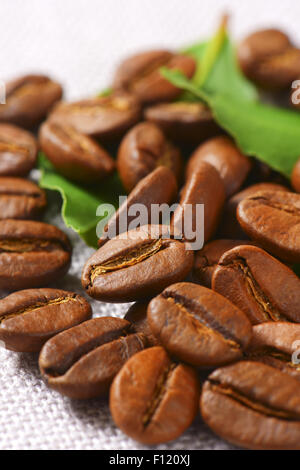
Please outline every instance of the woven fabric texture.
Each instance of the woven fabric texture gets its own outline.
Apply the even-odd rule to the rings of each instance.
[[[135,51],[153,47],[180,47],[212,33],[221,14],[226,11],[232,14],[232,29],[234,36],[238,38],[256,28],[272,25],[277,25],[287,30],[300,42],[298,23],[300,7],[298,0],[264,0],[230,0],[163,0],[88,0],[1,0],[0,11],[1,22],[0,43],[0,80],[9,78],[28,72],[40,71],[48,73],[64,84],[67,98],[75,99],[91,95],[109,85],[114,68],[121,58]],[[37,356],[33,354],[17,354],[0,348],[0,449],[140,449],[145,448],[125,436],[113,425],[106,400],[72,401],[47,388],[41,379],[37,365]],[[83,264],[93,250],[87,248],[75,233],[66,230],[58,213],[60,204],[58,196],[50,195],[51,208],[47,212],[46,219],[64,229],[70,235],[74,248],[73,261],[69,274],[56,287],[82,292],[80,282],[80,276]],[[208,430],[198,417],[192,427],[180,438],[174,442],[156,447],[158,449],[227,449],[232,448]],[[112,315],[123,316],[129,305],[116,305],[92,302],[94,316]]]

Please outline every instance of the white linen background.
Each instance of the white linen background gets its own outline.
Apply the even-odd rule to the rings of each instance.
[[[40,71],[51,75],[63,84],[68,99],[76,99],[91,95],[109,85],[115,67],[122,58],[136,51],[154,47],[177,48],[213,33],[222,12],[226,11],[232,14],[230,27],[235,38],[240,38],[252,30],[267,26],[278,26],[288,31],[300,45],[300,31],[299,27],[300,3],[296,0],[173,0],[0,0],[0,79],[6,79],[29,72]],[[0,349],[0,449],[147,449],[127,437],[113,425],[105,400],[72,401],[47,388],[40,379],[35,354],[19,354]],[[158,449],[228,449],[232,448],[209,431],[198,418],[192,427],[180,438],[174,442],[156,447]],[[80,292],[80,274],[84,262],[92,251],[84,246],[75,233],[69,233],[74,246],[73,264],[69,273],[59,287]],[[128,306],[93,302],[94,315],[124,315]],[[58,200],[57,196],[50,196],[54,204],[45,218],[64,229],[60,216],[56,215]]]

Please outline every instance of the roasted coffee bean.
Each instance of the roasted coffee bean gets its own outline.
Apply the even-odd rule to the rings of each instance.
[[[269,321],[289,321],[300,323],[300,279],[286,266],[263,250],[257,247],[244,245],[234,248],[223,255],[219,261],[219,265],[215,270],[212,280],[212,285],[213,289],[229,299],[233,303],[239,307],[248,317],[253,324]]]
[[[300,50],[294,47],[285,33],[275,29],[266,29],[251,34],[243,40],[238,49],[238,60],[243,71],[247,77],[257,83],[261,87],[273,90],[278,90],[288,88],[294,80],[300,76]]]
[[[222,365],[240,359],[243,355],[243,351],[250,343],[252,332],[252,326],[245,314],[225,298],[209,289],[192,283],[178,283],[168,287],[158,296],[149,303],[147,314],[148,322],[152,332],[166,350],[173,356],[192,365],[202,367],[210,367]]]
[[[273,191],[262,191],[245,199],[239,203],[237,210],[237,218],[242,228],[247,234],[252,239],[269,252],[288,263],[300,263],[300,195],[289,192]]]
[[[247,157],[243,155],[229,138],[224,136],[220,136],[209,140],[198,147],[192,155],[187,166],[187,177],[197,169],[200,162],[204,161],[214,166],[219,172],[224,183],[226,195],[228,197],[238,191],[245,179],[251,167],[251,161]]]
[[[235,238],[246,239],[248,238],[246,234],[242,229],[237,219],[237,208],[239,203],[247,197],[251,196],[259,191],[269,190],[274,191],[288,191],[288,188],[282,185],[274,183],[268,182],[263,183],[258,183],[250,186],[234,195],[229,199],[227,201],[224,207],[223,217],[221,222],[219,231],[221,236],[225,238]]]
[[[178,208],[175,211],[171,222],[179,231],[183,233],[185,239],[192,241],[199,235],[199,231],[203,230],[203,243],[211,238],[215,232],[220,218],[222,209],[225,201],[225,191],[223,182],[217,170],[211,165],[202,160],[188,177],[185,185],[182,191]],[[204,225],[199,226],[197,205],[204,204]]]
[[[145,119],[159,126],[168,137],[174,141],[195,144],[199,144],[205,140],[221,134],[223,132],[214,119],[211,111],[206,105],[202,103],[178,101],[171,103],[159,103],[147,108],[144,113]]]
[[[148,225],[121,234],[109,241],[90,257],[83,270],[82,277],[82,286],[90,296],[106,302],[129,302],[139,300],[156,295],[169,285],[185,279],[192,267],[194,256],[188,244],[180,239],[176,239],[167,226]]]
[[[55,226],[40,222],[8,219],[0,221],[0,289],[13,290],[24,289],[34,287],[41,287],[54,281],[65,275],[69,267],[71,258],[71,247],[67,236]]]
[[[40,129],[39,140],[41,148],[58,171],[71,180],[87,183],[91,183],[96,182],[110,175],[113,171],[115,167],[114,161],[106,151],[91,138],[79,133],[71,127],[66,126],[62,127],[52,122],[45,122]]]
[[[55,103],[62,98],[62,89],[60,85],[44,75],[28,75],[9,82],[6,85],[6,104],[0,106],[0,121],[15,124],[25,128],[31,128],[37,125],[45,117]]]
[[[222,255],[226,252],[237,246],[243,245],[248,244],[246,245],[253,244],[249,241],[241,240],[219,239],[210,242],[204,245],[203,249],[196,252],[195,257],[192,277],[194,282],[196,282],[208,288],[211,288],[212,277],[215,270]]]
[[[246,354],[246,357],[255,361],[262,362],[278,369],[292,376],[300,381],[300,325],[286,322],[267,322],[253,326],[253,334],[251,342]]]
[[[56,289],[42,288],[44,289],[30,289],[16,292],[0,300],[0,340],[4,342],[6,348],[14,351],[23,352],[37,352],[48,339],[60,332],[89,319],[92,314],[91,308],[88,302],[81,296],[75,293]]]
[[[39,365],[41,373],[48,386],[61,393],[71,398],[86,399],[106,394],[114,377],[124,364],[130,357],[144,348],[146,340],[142,334],[131,334],[130,329],[130,323],[123,319],[111,317],[103,317],[89,320],[65,331],[50,339],[42,348],[39,359]]]
[[[164,101],[170,101],[177,97],[182,91],[177,88],[162,76],[159,69],[164,66],[170,69],[180,70],[186,77],[191,78],[195,72],[196,66],[195,60],[192,57],[163,50],[155,50],[141,53],[132,56],[122,62],[116,72],[113,85],[115,89],[122,89],[134,94],[142,103],[150,103]]]
[[[45,192],[34,183],[28,180],[18,178],[0,177],[0,219],[33,219],[39,216],[45,208],[47,203]]]
[[[152,445],[170,441],[180,436],[189,426],[196,416],[199,396],[199,384],[195,371],[188,366],[172,362],[162,347],[153,347],[137,354],[128,361],[114,379],[110,392],[110,409],[115,423],[121,430],[132,438],[145,444]]]
[[[112,140],[120,137],[140,119],[141,113],[140,103],[130,94],[118,92],[111,95],[88,99],[77,102],[69,103],[63,102],[57,105],[49,117],[50,121],[62,127],[66,126],[74,128],[78,133],[101,138],[103,140]]]
[[[294,167],[292,174],[291,183],[296,192],[300,193],[300,158]]]
[[[119,148],[117,160],[117,165],[121,180],[126,190],[130,192],[142,178],[146,176],[158,166],[165,166],[172,170],[178,180],[180,180],[182,171],[182,160],[180,152],[178,148],[168,141],[160,129],[154,124],[148,122],[144,122],[139,124],[129,131],[123,139]]]
[[[35,138],[28,132],[13,125],[9,124],[0,123],[0,176],[24,176],[32,169],[35,164],[37,152],[37,146]]]
[[[151,346],[155,346],[159,345],[159,341],[157,339],[152,333],[147,320],[147,310],[149,301],[137,302],[132,305],[127,312],[124,319],[131,323],[131,331],[138,333],[143,333],[147,339],[147,345]]]
[[[108,240],[108,238],[112,238],[126,229],[126,226],[133,222],[136,217],[136,213],[130,216],[129,213],[134,204],[142,204],[147,212],[147,217],[142,225],[149,223],[150,225],[152,215],[151,208],[153,204],[169,204],[174,200],[177,190],[177,186],[175,177],[171,170],[165,167],[161,166],[140,181],[131,192],[126,201],[122,204],[118,210],[111,218],[105,228],[102,236],[99,241],[98,245],[100,246]],[[124,228],[122,231],[122,221],[125,221]]]
[[[300,449],[299,437],[300,431],[300,385],[298,381],[273,368],[261,363],[243,361],[214,371],[205,383],[200,401],[200,407],[202,416],[207,425],[222,438],[239,446],[253,449],[272,450]]]

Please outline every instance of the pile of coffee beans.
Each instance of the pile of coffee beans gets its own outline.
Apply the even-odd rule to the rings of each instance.
[[[73,103],[61,102],[62,87],[45,76],[25,76],[7,84],[7,103],[0,107],[0,288],[11,293],[0,300],[0,339],[9,350],[20,352],[39,352],[40,374],[49,387],[73,399],[108,396],[112,418],[122,431],[137,441],[150,445],[162,443],[175,439],[187,429],[200,411],[203,420],[217,435],[238,446],[254,449],[300,449],[300,366],[297,354],[300,343],[300,280],[291,268],[294,263],[300,263],[300,193],[300,171],[300,161],[295,167],[291,183],[256,159],[243,155],[234,142],[215,122],[210,109],[205,104],[180,101],[180,91],[160,75],[161,66],[180,70],[190,79],[197,67],[192,57],[163,50],[135,54],[117,68],[110,93]],[[87,260],[82,272],[82,294],[51,288],[51,283],[66,275],[71,261],[71,245],[66,235],[56,227],[34,219],[41,216],[46,206],[46,194],[34,183],[24,178],[34,166],[38,148],[42,149],[57,170],[67,178],[86,184],[97,184],[117,170],[129,197],[108,222],[99,241],[99,249]],[[245,74],[260,86],[275,89],[289,87],[292,80],[300,77],[300,52],[281,31],[269,30],[256,32],[243,41],[238,50],[238,58]],[[143,204],[150,215],[152,204],[170,204],[179,203],[168,225],[148,219],[146,223],[127,232],[119,222],[135,203]],[[103,302],[133,302],[124,319],[113,317],[94,318],[86,295]],[[194,251],[188,238],[177,230],[187,219],[194,231],[203,231],[204,248]],[[199,226],[195,210],[188,214],[187,205],[194,207],[204,203],[204,222]],[[108,150],[111,143],[118,146],[116,162]],[[191,156],[185,159],[187,147]]]

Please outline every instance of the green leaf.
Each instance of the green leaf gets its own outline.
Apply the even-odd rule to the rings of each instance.
[[[207,41],[203,41],[194,44],[181,50],[181,52],[185,54],[190,55],[198,62],[202,61],[207,47],[208,42]]]
[[[258,93],[254,85],[243,76],[238,66],[234,48],[226,34],[223,37],[223,44],[219,51],[220,51],[213,65],[202,83],[202,87],[206,94],[213,95],[225,95],[229,98],[231,97],[236,99],[254,101],[258,101]]]
[[[180,71],[175,71],[164,68],[161,73],[176,86],[193,94],[195,101],[204,100],[211,108],[216,120],[235,140],[240,149],[249,156],[253,156],[266,163],[274,169],[289,177],[294,166],[300,155],[300,113],[290,110],[264,104],[258,101],[257,93],[253,85],[246,80],[241,74],[236,63],[234,49],[228,38],[225,37],[223,46],[204,84],[200,87],[194,84],[192,80],[188,80]]]
[[[118,206],[118,196],[125,193],[118,177],[116,174],[104,182],[99,183],[99,187],[86,187],[70,181],[57,173],[52,165],[43,153],[39,153],[39,168],[41,171],[40,186],[45,189],[58,191],[61,195],[63,201],[62,208],[62,216],[66,226],[71,228],[79,234],[89,246],[96,247],[98,238],[96,234],[96,227],[98,222],[104,217],[96,216],[97,207],[101,204],[112,204],[116,209]]]
[[[114,90],[110,87],[111,88],[107,88],[98,93],[97,97],[106,97],[111,95],[113,91]]]
[[[277,171],[289,178],[295,164],[298,160],[300,155],[300,116],[297,112],[281,108],[277,108],[257,102],[245,101],[234,99],[229,99],[225,96],[219,95],[208,100],[214,111],[214,115],[217,121],[222,123],[222,127],[229,132],[236,141],[239,147],[247,155],[256,157],[270,166]]]
[[[223,46],[226,35],[227,17],[225,16],[222,20],[217,32],[204,50],[202,58],[198,60],[196,72],[193,77],[192,81],[196,86],[201,87],[206,81],[210,73]]]

